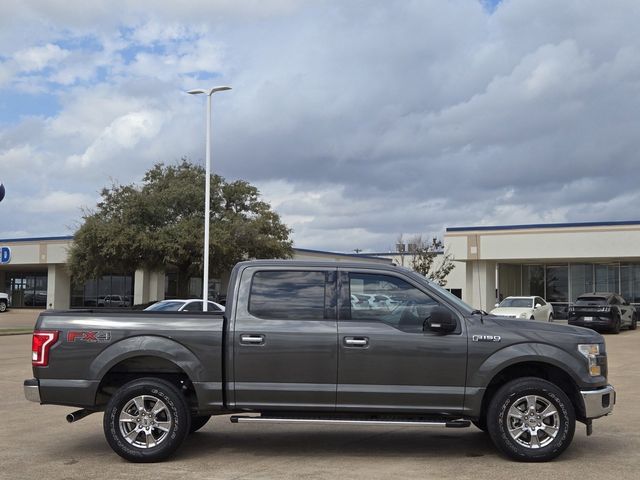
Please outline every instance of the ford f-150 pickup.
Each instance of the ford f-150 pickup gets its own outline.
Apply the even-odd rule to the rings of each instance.
[[[33,379],[24,381],[25,398],[44,404],[66,405],[81,408],[66,417],[71,422],[95,412],[104,412],[103,428],[108,443],[118,455],[135,462],[159,461],[174,453],[188,434],[201,428],[212,415],[229,415],[232,422],[270,423],[275,422],[374,425],[468,427],[472,423],[488,433],[498,449],[513,460],[544,461],[555,458],[571,444],[577,421],[585,423],[591,435],[592,420],[612,412],[616,393],[607,380],[607,359],[604,338],[594,331],[578,327],[496,317],[474,309],[424,277],[400,267],[357,263],[314,263],[290,261],[252,261],[238,264],[231,273],[225,315],[198,312],[46,311],[39,316],[32,339]]]

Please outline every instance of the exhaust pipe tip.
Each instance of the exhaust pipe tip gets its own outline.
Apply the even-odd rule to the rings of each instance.
[[[68,423],[72,423],[82,419],[89,415],[96,412],[92,410],[82,409],[71,413],[66,416],[66,420]]]

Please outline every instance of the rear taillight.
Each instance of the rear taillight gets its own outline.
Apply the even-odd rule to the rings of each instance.
[[[51,347],[57,340],[59,335],[59,331],[34,331],[32,339],[32,366],[48,366],[49,358],[49,352]]]

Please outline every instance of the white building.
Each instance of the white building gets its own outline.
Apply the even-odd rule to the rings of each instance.
[[[100,279],[89,281],[82,285],[73,285],[66,267],[68,252],[73,236],[59,236],[0,240],[0,290],[10,294],[12,307],[51,308],[60,309],[102,306],[106,296],[121,298],[128,304],[142,304],[176,296],[176,272],[169,267],[166,271],[157,271],[139,270],[125,274],[106,275]],[[371,262],[390,263],[390,260],[366,256],[344,254],[304,249],[294,249],[294,258],[300,260],[313,260]],[[228,280],[228,274],[222,278],[211,280],[210,289],[212,296],[225,293]],[[202,291],[202,278],[190,278],[190,296],[199,297]]]
[[[457,260],[466,264],[465,279],[462,298],[468,303],[478,308],[488,310],[492,308],[496,300],[511,295],[534,295],[543,297],[554,305],[554,318],[563,318],[567,305],[584,292],[613,292],[621,294],[630,303],[640,303],[640,221],[604,222],[468,227],[447,228],[444,239],[445,246]]]

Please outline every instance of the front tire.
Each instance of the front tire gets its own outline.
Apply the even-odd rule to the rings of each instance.
[[[502,453],[515,460],[529,462],[542,462],[552,460],[562,453],[572,441],[575,430],[575,411],[567,395],[555,385],[545,380],[534,377],[523,377],[509,382],[499,389],[490,401],[487,416],[488,431],[495,445]]]
[[[5,312],[7,309],[7,303],[4,301],[0,301],[0,313],[3,312]]]
[[[113,450],[122,457],[132,462],[146,463],[163,460],[175,452],[189,432],[191,417],[186,399],[176,386],[160,378],[142,378],[128,383],[121,387],[110,399],[104,414],[103,426],[106,439]]]

